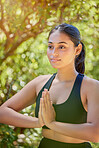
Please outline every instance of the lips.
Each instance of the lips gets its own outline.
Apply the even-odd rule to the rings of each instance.
[[[52,62],[56,62],[61,60],[60,59],[56,59],[55,58],[51,59]]]

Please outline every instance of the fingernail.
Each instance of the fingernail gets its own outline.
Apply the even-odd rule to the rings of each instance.
[[[40,98],[41,101],[43,101],[43,98]]]
[[[45,91],[47,91],[46,87],[44,90]]]

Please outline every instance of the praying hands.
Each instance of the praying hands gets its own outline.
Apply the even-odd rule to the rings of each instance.
[[[39,121],[41,125],[46,125],[48,128],[49,126],[51,123],[51,122],[55,121],[55,111],[52,105],[52,102],[51,102],[49,93],[47,89],[43,89],[45,90],[42,92],[42,99],[41,97],[40,102],[39,117]]]

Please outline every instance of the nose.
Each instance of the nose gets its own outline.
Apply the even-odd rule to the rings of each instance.
[[[57,48],[54,47],[52,53],[54,55],[58,55],[58,51]]]

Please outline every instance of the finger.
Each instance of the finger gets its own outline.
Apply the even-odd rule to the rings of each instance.
[[[39,114],[40,118],[42,115],[42,100],[41,102],[42,98],[40,98],[40,103]]]
[[[51,101],[51,105],[53,105],[52,99]]]
[[[47,89],[44,89],[45,95],[45,102],[46,104],[45,105],[46,109],[50,109],[52,105],[51,102],[49,92]]]
[[[41,109],[41,99],[40,97],[40,102],[39,113],[39,118],[41,119],[42,110]]]
[[[47,91],[47,102],[48,106],[49,106],[53,105],[51,103],[49,91]]]
[[[42,111],[41,108],[41,97],[40,99],[40,105],[39,109],[39,113],[40,115]]]
[[[45,94],[46,98],[46,103],[48,103],[48,101],[50,98],[49,93],[48,95],[48,90],[46,89],[44,89]]]
[[[45,113],[45,107],[44,98],[41,98],[41,103],[42,115]]]
[[[48,98],[48,105],[51,109],[52,110],[54,111],[54,108],[52,104],[53,104],[52,99],[51,101],[49,91],[47,92]]]
[[[47,93],[45,89],[44,88],[43,96],[44,94],[43,98],[44,97],[45,108],[47,108]]]
[[[43,98],[43,102],[45,99],[45,92],[43,90],[42,95],[42,97],[41,101]],[[41,102],[42,104],[42,101]],[[44,104],[45,104],[46,103],[44,103]]]
[[[42,97],[44,100],[45,102],[46,92],[44,90],[42,93]]]
[[[48,91],[48,89],[44,88],[44,91]]]
[[[44,98],[44,90],[42,93],[42,98]]]
[[[44,124],[44,121],[42,115],[42,108],[41,103],[41,99],[40,97],[40,102],[39,115],[39,121],[41,126],[45,125]]]

